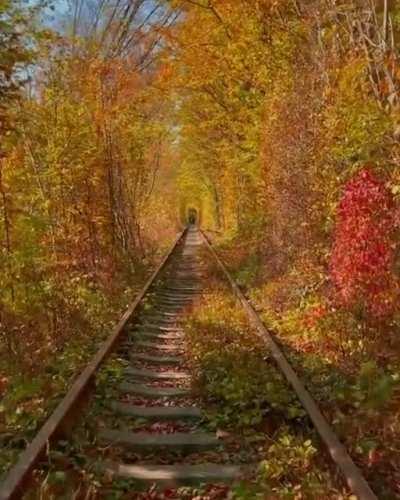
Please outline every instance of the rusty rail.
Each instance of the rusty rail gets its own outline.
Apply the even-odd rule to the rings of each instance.
[[[12,468],[0,488],[0,500],[13,500],[21,498],[25,487],[31,477],[32,472],[39,461],[46,453],[50,444],[56,441],[62,432],[69,429],[77,418],[81,404],[92,388],[95,374],[117,343],[126,326],[132,318],[145,295],[163,268],[186,233],[187,228],[179,234],[170,250],[139,293],[134,302],[125,313],[109,337],[82,373],[78,377],[66,395],[32,441],[21,455],[18,461]],[[227,269],[215,251],[207,236],[201,230],[200,232],[208,249],[215,259],[231,286],[235,294],[246,311],[259,336],[263,339],[280,369],[293,388],[328,450],[333,460],[340,469],[348,485],[354,494],[361,500],[372,500],[377,498],[358,468],[320,411],[316,403],[287,360],[272,335],[266,328],[253,308],[230,275]]]
[[[90,392],[95,375],[99,368],[114,348],[126,326],[133,316],[145,295],[162,270],[180,242],[188,231],[186,227],[177,237],[171,248],[139,293],[132,305],[126,311],[109,337],[75,381],[70,389],[40,430],[34,439],[21,454],[18,461],[12,468],[0,488],[0,500],[16,500],[22,497],[24,488],[29,481],[33,470],[40,460],[46,453],[50,444],[57,440],[57,436],[65,430],[70,428],[77,415],[78,410],[83,398]]]
[[[314,425],[321,438],[325,444],[332,459],[340,469],[349,487],[356,496],[361,500],[377,500],[377,498],[359,469],[355,464],[346,449],[344,445],[340,442],[332,428],[322,414],[314,400],[289,363],[270,332],[267,329],[232,277],[214,249],[206,234],[200,231],[208,249],[214,257],[220,267],[246,312],[251,322],[255,327],[259,335],[266,344],[270,351],[272,356],[280,369],[294,390]]]

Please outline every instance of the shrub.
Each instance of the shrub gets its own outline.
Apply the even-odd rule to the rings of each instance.
[[[193,312],[186,324],[188,355],[202,394],[217,406],[217,414],[211,419],[219,425],[235,426],[239,428],[252,427],[260,423],[268,413],[274,412],[289,420],[301,417],[305,414],[296,397],[288,386],[283,376],[268,358],[268,352],[248,323],[234,299],[223,293],[211,293]]]
[[[335,286],[337,297],[342,305],[364,309],[370,316],[381,318],[390,316],[393,312],[398,292],[398,288],[393,271],[396,251],[396,243],[394,237],[396,226],[396,220],[394,202],[391,192],[379,178],[368,168],[364,168],[353,178],[348,182],[338,208],[336,227],[330,265],[331,278]]]

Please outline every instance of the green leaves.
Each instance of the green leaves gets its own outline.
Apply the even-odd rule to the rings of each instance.
[[[355,405],[357,406],[361,405],[367,408],[376,410],[383,409],[391,400],[394,389],[398,383],[390,374],[386,373],[373,361],[368,361],[361,366],[356,383],[353,387],[353,396],[355,399]]]
[[[255,428],[270,413],[279,413],[289,420],[304,417],[304,412],[276,367],[266,360],[266,351],[256,335],[249,327],[236,303],[222,293],[214,293],[193,316],[188,325],[190,355],[205,398],[215,403],[217,408],[213,419],[220,425],[235,426],[241,428]]]
[[[302,440],[302,438],[292,433],[289,429],[284,427],[279,432],[279,434],[275,441],[266,451],[266,458],[260,463],[257,480],[259,484],[262,484],[270,492],[278,492],[286,499],[285,493],[289,494],[288,498],[292,498],[291,494],[295,491],[306,498],[318,498],[326,494],[326,487],[328,479],[328,475],[317,469],[314,459],[318,453],[311,440]]]

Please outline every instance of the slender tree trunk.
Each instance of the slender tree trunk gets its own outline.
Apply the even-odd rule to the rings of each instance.
[[[10,258],[12,249],[11,248],[11,224],[10,220],[8,202],[6,193],[3,181],[3,174],[4,160],[0,158],[0,196],[1,196],[3,212],[5,249],[6,249],[7,257]],[[15,292],[13,282],[12,270],[9,261],[8,263],[9,267],[8,272],[9,273],[10,285],[9,285],[11,297],[13,302],[15,301]]]
[[[222,202],[220,194],[217,187],[213,183],[213,194],[215,210],[217,229],[220,230],[224,228],[224,220],[223,215]]]

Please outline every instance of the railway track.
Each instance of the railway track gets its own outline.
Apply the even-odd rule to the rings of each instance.
[[[75,382],[66,396],[12,469],[0,488],[0,500],[22,499],[27,491],[32,491],[32,475],[39,463],[45,461],[53,444],[60,439],[69,439],[72,425],[77,423],[85,413],[85,403],[90,393],[96,393],[96,375],[111,353],[116,350],[125,362],[123,371],[118,380],[107,381],[112,396],[103,407],[105,414],[98,414],[96,419],[100,424],[95,423],[96,442],[103,452],[98,462],[102,473],[114,478],[122,478],[148,489],[153,483],[165,488],[186,485],[230,483],[246,475],[246,470],[240,464],[199,462],[186,461],[184,457],[212,450],[223,454],[224,443],[212,433],[202,429],[203,414],[191,390],[190,376],[183,352],[183,332],[179,325],[179,320],[191,304],[203,293],[204,279],[200,251],[206,249],[223,272],[259,334],[266,343],[277,364],[297,394],[332,458],[341,471],[349,487],[358,498],[367,500],[376,498],[366,481],[322,415],[314,401],[287,361],[276,343],[232,279],[203,233],[190,226],[177,239],[171,250],[146,284],[136,300],[91,362]],[[141,425],[133,431],[129,427],[132,418]]]

